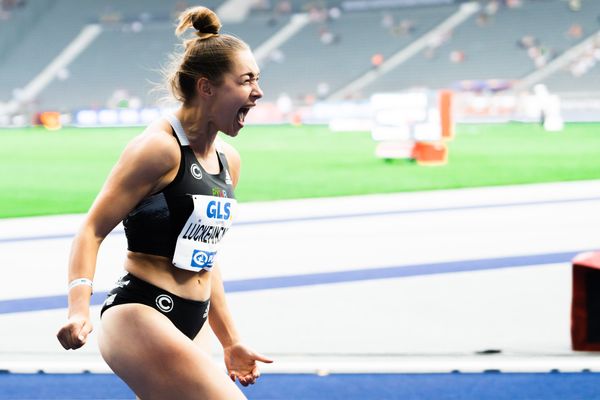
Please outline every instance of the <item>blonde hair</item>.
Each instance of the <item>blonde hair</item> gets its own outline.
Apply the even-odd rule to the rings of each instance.
[[[183,51],[172,54],[170,64],[163,72],[167,86],[174,98],[185,104],[194,98],[197,80],[203,77],[217,85],[222,83],[223,75],[232,70],[234,53],[249,49],[248,45],[240,39],[231,35],[219,33],[222,25],[217,15],[211,10],[205,7],[200,6],[189,8],[181,13],[175,33],[180,38],[188,29],[194,28],[196,37],[183,40]]]

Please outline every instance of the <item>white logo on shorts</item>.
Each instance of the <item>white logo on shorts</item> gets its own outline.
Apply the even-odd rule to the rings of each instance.
[[[117,286],[121,288],[123,288],[123,287],[128,285],[130,282],[130,280],[125,281],[121,280],[120,280],[116,283],[116,287]]]
[[[199,166],[195,163],[193,165],[192,163],[190,170],[194,178],[199,179],[199,180],[202,179],[202,172]]]
[[[210,306],[210,301],[207,305],[207,307],[202,317],[204,319],[206,319],[208,317]]]
[[[117,295],[118,294],[114,294],[106,298],[105,303],[104,301],[104,306],[110,306],[114,301]]]
[[[165,294],[160,294],[162,295],[157,296],[156,301],[155,299],[156,304],[159,309],[160,310],[166,313],[170,312],[173,308],[173,301],[171,297]]]

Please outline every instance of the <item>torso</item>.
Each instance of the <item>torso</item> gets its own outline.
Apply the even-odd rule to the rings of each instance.
[[[210,282],[210,273],[203,270],[199,272],[188,271],[175,268],[172,264],[169,258],[128,251],[125,263],[125,270],[131,273],[141,279],[153,284],[179,296],[193,300],[203,301],[209,298],[211,289]]]
[[[147,254],[140,252],[128,251],[125,263],[125,270],[144,280],[179,296],[194,300],[207,300],[210,296],[210,272],[205,270],[193,271],[178,268],[173,265],[171,258],[157,255]],[[216,151],[209,151],[206,158],[199,154],[194,153],[203,170],[207,173],[213,175],[219,174],[221,167]],[[154,192],[160,192],[174,180],[179,169],[179,164],[168,174],[164,178],[155,188]],[[152,129],[159,129],[165,133],[173,131],[169,122],[164,119],[152,126]],[[174,139],[172,148],[168,150],[180,152],[179,143]]]

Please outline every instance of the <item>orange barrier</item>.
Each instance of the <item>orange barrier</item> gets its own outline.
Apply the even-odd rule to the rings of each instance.
[[[452,106],[453,95],[452,91],[448,90],[443,90],[439,92],[439,99],[440,121],[442,133],[442,138],[446,140],[450,140],[454,138],[455,131],[454,130],[454,122]]]
[[[453,139],[455,134],[455,123],[453,115],[453,101],[454,95],[451,90],[443,90],[436,92],[429,90],[422,90],[396,93],[383,93],[372,95],[371,104],[373,110],[372,127],[372,136],[375,141],[379,141],[375,152],[377,157],[386,159],[405,158],[410,158],[414,160],[420,165],[445,165],[448,161],[448,147],[446,142]]]
[[[412,157],[419,165],[432,166],[443,165],[447,163],[448,150],[446,144],[442,141],[438,142],[416,142],[412,151]]]
[[[39,117],[41,123],[46,129],[51,130],[59,130],[62,126],[60,119],[60,112],[52,112],[48,111],[46,112],[42,112]]]

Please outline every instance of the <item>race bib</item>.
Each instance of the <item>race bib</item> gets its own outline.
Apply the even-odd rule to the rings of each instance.
[[[237,203],[235,199],[201,195],[192,195],[194,209],[179,235],[176,244],[173,260],[173,264],[179,268],[192,271],[207,270],[211,269],[222,238],[231,226],[235,207]]]

